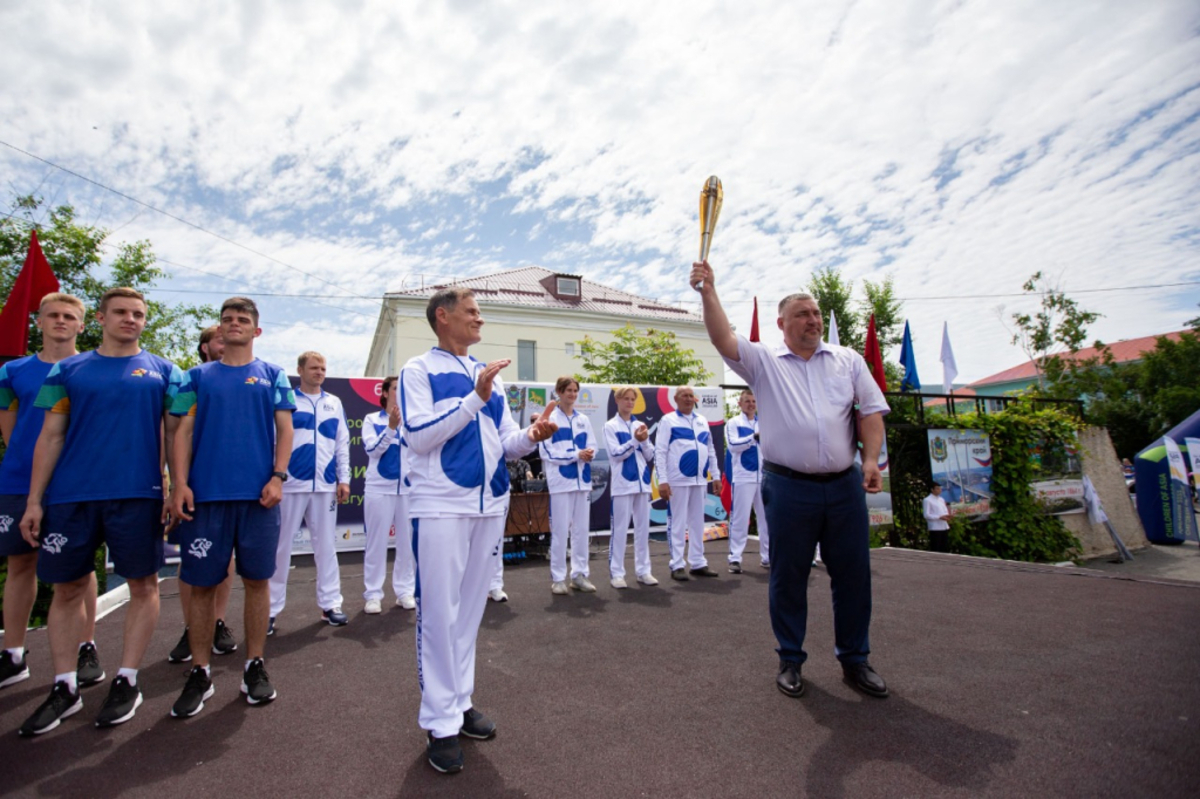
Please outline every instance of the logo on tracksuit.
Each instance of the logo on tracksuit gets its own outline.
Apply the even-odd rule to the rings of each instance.
[[[41,544],[42,549],[52,554],[57,554],[61,553],[62,549],[68,542],[68,538],[58,533],[53,533],[46,537]]]
[[[0,534],[8,533],[14,520],[13,516],[5,515],[0,515]]]
[[[194,557],[199,558],[203,558],[207,557],[209,551],[212,546],[212,541],[202,538],[194,540],[189,549],[189,554]]]

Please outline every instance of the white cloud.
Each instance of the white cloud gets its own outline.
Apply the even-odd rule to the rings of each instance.
[[[963,378],[980,378],[1020,359],[992,310],[1002,300],[1011,311],[1029,304],[1010,295],[1036,269],[1059,277],[1067,290],[1198,280],[1200,135],[1200,9],[1187,0],[1149,4],[1041,2],[995,4],[870,0],[839,4],[813,1],[789,3],[450,3],[401,8],[392,3],[228,2],[181,10],[145,2],[12,4],[0,11],[0,30],[9,31],[0,65],[9,76],[0,137],[322,279],[310,277],[126,202],[3,147],[0,159],[10,189],[75,203],[82,219],[121,229],[118,238],[150,238],[165,259],[230,277],[226,282],[176,267],[171,287],[224,294],[252,289],[275,294],[321,293],[346,312],[283,297],[263,298],[266,318],[305,319],[287,326],[285,351],[307,335],[338,342],[348,374],[362,370],[378,308],[365,299],[399,287],[403,274],[479,273],[533,262],[555,264],[653,296],[691,300],[684,276],[697,247],[696,208],[701,181],[713,172],[723,178],[727,197],[711,254],[733,318],[749,320],[749,299],[757,290],[765,310],[822,264],[837,263],[855,280],[893,275],[913,321],[919,365],[935,378],[941,323],[948,319]],[[1162,332],[1195,315],[1200,292],[1195,287],[1079,295],[1081,303],[1106,315],[1092,330],[1106,340]],[[916,299],[957,295],[985,297],[959,301]]]

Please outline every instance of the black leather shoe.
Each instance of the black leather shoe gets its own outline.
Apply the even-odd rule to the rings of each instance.
[[[703,577],[719,577],[718,573],[709,567],[707,566],[697,568],[693,568],[689,571],[692,576]]]
[[[806,688],[801,677],[801,665],[789,662],[780,661],[780,669],[776,681],[777,686],[781,692],[791,697],[797,698],[803,696]]]
[[[671,570],[671,578],[678,581],[687,581],[690,579],[687,573],[683,568]]]
[[[889,696],[889,692],[884,681],[866,662],[852,664],[843,664],[843,672],[845,681],[857,689],[870,696],[877,698],[885,698]]]

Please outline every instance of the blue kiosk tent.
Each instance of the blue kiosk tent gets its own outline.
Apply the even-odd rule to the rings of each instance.
[[[1196,537],[1192,504],[1185,487],[1174,484],[1171,479],[1166,447],[1160,438],[1138,453],[1134,461],[1138,513],[1143,524],[1147,539],[1154,544],[1179,544],[1188,539]],[[1187,452],[1184,439],[1188,437],[1200,438],[1200,410],[1164,434],[1164,438],[1169,438],[1176,442],[1183,453]]]

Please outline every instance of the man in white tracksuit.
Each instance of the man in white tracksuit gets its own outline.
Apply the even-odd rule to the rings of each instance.
[[[651,486],[651,470],[655,452],[649,441],[648,426],[632,416],[639,394],[636,388],[624,386],[614,389],[613,396],[619,410],[604,426],[605,441],[611,468],[610,481],[611,502],[609,567],[612,587],[621,589],[626,588],[624,561],[629,524],[633,519],[635,571],[639,583],[656,586],[659,581],[652,575],[649,548],[649,521]]]
[[[759,450],[759,434],[755,399],[752,390],[744,390],[739,399],[740,415],[725,422],[726,462],[725,474],[731,485],[731,494],[729,572],[741,573],[742,556],[747,542],[751,509],[755,513],[759,543],[760,561],[765,568],[769,566],[769,532],[761,493],[762,475],[762,461]]]
[[[412,454],[410,508],[417,577],[416,647],[421,698],[418,724],[427,731],[427,757],[432,767],[445,774],[460,771],[464,761],[458,735],[487,740],[495,735],[495,724],[473,706],[476,640],[495,563],[491,560],[503,534],[511,484],[505,460],[528,454],[555,429],[543,420],[522,431],[511,418],[499,372],[511,362],[506,359],[483,364],[468,356],[468,348],[481,340],[482,315],[470,289],[450,288],[437,291],[427,304],[427,318],[438,339],[438,347],[407,362],[400,374],[400,399],[405,438]]]
[[[692,387],[682,386],[675,390],[676,411],[665,415],[660,421],[657,429],[655,451],[655,468],[658,474],[660,495],[668,501],[668,531],[671,578],[683,581],[690,579],[684,565],[690,565],[690,574],[700,577],[717,577],[717,573],[708,567],[704,554],[703,539],[705,512],[705,498],[709,481],[720,480],[717,461],[707,418],[695,411],[696,397]],[[685,559],[685,540],[690,543]]]
[[[408,504],[410,482],[408,474],[410,455],[400,429],[402,422],[398,399],[398,377],[388,377],[381,384],[380,404],[383,410],[367,415],[363,420],[361,439],[369,461],[366,471],[364,495],[364,525],[366,537],[364,552],[364,613],[377,614],[382,611],[383,585],[386,576],[388,543],[394,533],[395,549],[392,582],[397,606],[410,610],[415,609],[415,575],[411,541],[411,528]]]
[[[293,415],[293,446],[281,504],[281,528],[276,557],[276,570],[270,581],[271,608],[269,634],[274,634],[274,621],[285,607],[293,540],[303,521],[308,527],[315,562],[317,600],[324,621],[335,626],[345,625],[348,619],[341,609],[343,602],[335,541],[337,504],[347,502],[350,494],[349,432],[341,400],[320,388],[325,380],[326,364],[323,355],[309,350],[298,357],[300,387],[296,394],[296,410]]]
[[[589,581],[589,530],[591,479],[591,466],[596,450],[594,434],[588,417],[573,409],[579,392],[579,384],[570,376],[559,377],[555,387],[558,403],[557,409],[542,415],[558,428],[551,439],[541,444],[541,455],[550,496],[550,523],[551,531],[550,564],[552,593],[562,595],[569,594],[567,579],[567,544],[569,538],[571,548],[570,585],[581,592],[595,592],[595,586]]]

